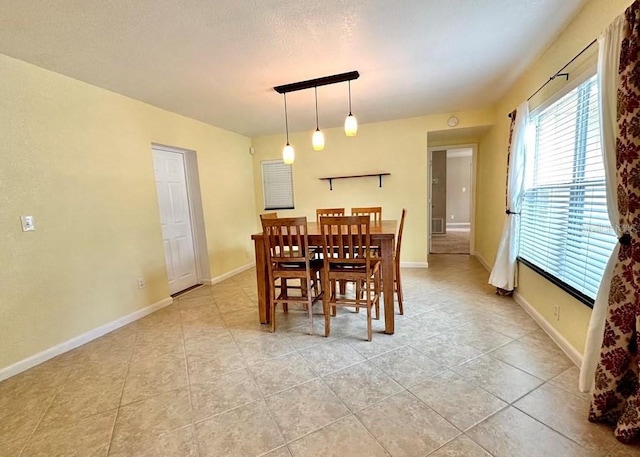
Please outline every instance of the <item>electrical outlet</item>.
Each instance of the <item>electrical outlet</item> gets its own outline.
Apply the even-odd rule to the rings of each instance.
[[[35,225],[33,216],[28,215],[26,216],[21,216],[22,230],[26,232],[27,231],[34,231],[35,229]]]
[[[455,215],[452,214],[450,217],[452,221],[453,220],[455,219]]]
[[[553,315],[555,319],[555,320],[559,321],[560,317],[560,305],[554,305],[553,308]]]
[[[143,277],[139,277],[137,280],[138,288],[142,289],[143,288],[146,286],[145,279]]]

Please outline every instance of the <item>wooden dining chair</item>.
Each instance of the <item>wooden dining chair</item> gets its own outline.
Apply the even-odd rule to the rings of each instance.
[[[374,223],[380,223],[382,219],[382,207],[355,207],[351,209],[351,215],[365,215],[370,217]]]
[[[394,257],[394,291],[396,294],[398,301],[400,314],[403,315],[403,297],[402,284],[400,270],[400,258],[402,238],[403,231],[405,218],[407,210],[403,208],[402,210],[400,223],[398,232],[396,242]]]
[[[321,209],[316,209],[316,221],[319,225],[320,221],[320,217],[325,216],[344,216],[345,214],[345,208],[319,208]]]
[[[371,255],[371,240],[370,231],[371,219],[367,216],[343,216],[341,217],[321,217],[320,221],[324,262],[323,283],[325,292],[323,296],[323,304],[325,316],[325,335],[330,335],[330,308],[347,306],[356,308],[365,307],[367,311],[367,340],[372,341],[372,309],[375,308],[376,314],[379,318],[380,282],[380,259]],[[339,293],[337,283],[341,281],[354,282],[356,291],[352,296]]]
[[[279,216],[277,216],[277,212],[271,212],[267,213],[264,213],[260,214],[260,218],[261,220],[266,219],[275,219]]]
[[[283,304],[283,311],[288,312],[288,303],[302,303],[306,309],[309,316],[310,334],[313,334],[313,305],[322,298],[321,275],[323,268],[323,261],[319,259],[311,259],[309,255],[307,220],[305,216],[295,218],[263,218],[262,223],[264,244],[270,293],[268,304],[271,317],[271,333],[276,330],[276,305]],[[288,279],[299,279],[301,286],[294,290],[301,290],[299,295],[289,294],[294,288],[287,285]]]

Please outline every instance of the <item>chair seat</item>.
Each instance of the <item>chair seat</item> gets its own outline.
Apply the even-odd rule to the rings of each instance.
[[[306,267],[305,262],[302,261],[298,262],[285,262],[277,263],[276,269],[291,269],[289,270],[298,269],[304,271]],[[323,265],[323,259],[311,259],[309,263],[311,268],[321,268]]]

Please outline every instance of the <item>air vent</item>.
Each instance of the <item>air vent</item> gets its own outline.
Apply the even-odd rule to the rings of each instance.
[[[441,234],[445,233],[444,230],[444,219],[442,218],[432,218],[431,225],[431,230],[432,234]]]

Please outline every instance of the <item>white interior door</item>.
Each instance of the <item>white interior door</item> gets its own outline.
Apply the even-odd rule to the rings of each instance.
[[[184,155],[178,152],[174,152],[153,148],[154,165],[166,263],[170,294],[176,293],[197,284],[197,277],[195,248],[193,240],[192,225],[187,188]]]

